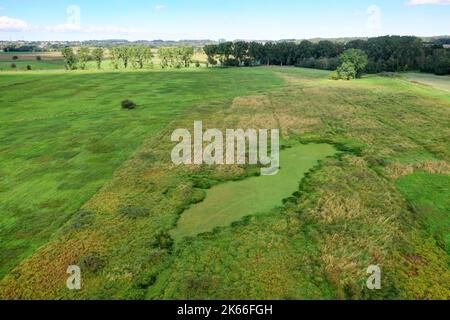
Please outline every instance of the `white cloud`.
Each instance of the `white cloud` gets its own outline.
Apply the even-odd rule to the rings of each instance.
[[[29,25],[26,21],[5,16],[0,16],[0,31],[25,31],[30,29]]]
[[[429,5],[450,5],[450,0],[410,0],[406,2],[407,7],[408,6],[412,6]]]
[[[160,11],[165,9],[167,7],[164,5],[158,4],[160,5],[156,5],[155,8],[155,10]]]

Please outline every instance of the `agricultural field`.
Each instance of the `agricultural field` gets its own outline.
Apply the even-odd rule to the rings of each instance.
[[[31,70],[59,70],[64,68],[64,62],[60,54],[56,52],[31,53],[13,52],[4,53],[0,52],[0,71],[27,71],[27,66],[31,66]],[[12,64],[16,64],[16,68],[12,68]],[[17,57],[17,60],[14,60],[13,57]]]
[[[37,72],[0,73],[0,162],[0,299],[450,299],[449,239],[450,151],[450,93],[442,88],[448,80],[439,78],[439,84],[421,85],[399,78],[387,78],[374,75],[351,81],[330,81],[329,71],[284,67],[257,67],[253,68],[205,68],[180,70]],[[169,157],[172,149],[171,133],[178,128],[192,128],[195,120],[202,120],[205,128],[281,129],[281,173],[273,178],[258,176],[258,167],[249,165],[175,166]],[[382,290],[371,291],[365,287],[367,267],[374,264],[382,266],[384,280]],[[79,292],[66,289],[67,266],[76,264],[83,269],[83,288]],[[121,110],[120,101],[132,99],[138,106],[133,110]]]

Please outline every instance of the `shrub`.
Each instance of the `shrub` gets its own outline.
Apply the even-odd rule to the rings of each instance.
[[[353,78],[360,78],[362,74],[365,70],[368,64],[368,55],[361,50],[357,49],[349,49],[340,55],[339,59],[341,64],[341,68],[342,72],[346,72],[346,76],[351,79],[354,69],[355,75]],[[339,68],[338,71],[339,74]]]
[[[123,109],[127,109],[132,110],[130,109],[135,109],[137,105],[132,101],[130,100],[125,100],[121,102],[121,105]]]
[[[199,61],[197,60],[195,63],[195,67],[199,68],[201,66]]]
[[[95,254],[90,255],[83,257],[79,263],[80,268],[84,271],[92,272],[94,273],[98,271],[104,267],[106,263],[105,263],[104,259],[99,256],[101,255]]]
[[[70,224],[67,225],[66,230],[69,231],[76,230],[80,230],[92,224],[95,218],[95,214],[92,212],[85,210],[81,210],[74,214],[74,215],[72,219],[71,220]]]
[[[36,60],[39,61],[43,60],[42,59],[42,57],[40,56],[36,56]]]
[[[20,58],[18,56],[14,56],[13,55],[12,60],[17,60]]]
[[[150,287],[155,284],[157,279],[157,275],[151,272],[145,272],[138,275],[134,282],[134,286],[137,288],[142,289],[146,289]]]
[[[164,231],[160,231],[156,233],[155,238],[152,244],[153,247],[165,250],[171,251],[173,246],[173,242],[174,242],[170,235],[166,232]]]
[[[334,71],[330,74],[329,78],[330,76],[330,79],[335,80],[339,80],[339,75],[337,71],[338,70]]]
[[[119,212],[124,215],[132,219],[135,219],[148,216],[150,214],[150,210],[146,208],[142,208],[134,207],[128,206],[130,207],[125,207],[120,209]]]
[[[32,66],[31,65],[27,65],[26,69],[27,67],[27,70],[32,70]]]
[[[348,62],[344,62],[337,70],[338,79],[348,80],[355,79],[357,75],[357,72],[355,67],[352,63]]]
[[[17,65],[14,63],[12,63],[11,66],[11,68],[15,69],[16,67],[17,69]]]

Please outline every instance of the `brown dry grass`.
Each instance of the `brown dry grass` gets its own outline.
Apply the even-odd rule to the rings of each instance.
[[[414,164],[406,164],[397,162],[389,165],[385,168],[386,175],[391,179],[396,180],[404,176],[410,175],[417,171],[424,171],[431,174],[450,174],[450,164],[445,161],[438,161],[428,160],[424,161]]]

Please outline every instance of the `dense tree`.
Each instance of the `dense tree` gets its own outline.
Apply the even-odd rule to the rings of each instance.
[[[431,52],[429,56],[428,55],[421,69],[422,71],[426,72],[430,72],[434,73],[438,75],[443,75],[450,74],[450,50],[446,49],[436,49]]]
[[[237,66],[240,66],[244,64],[248,57],[249,46],[248,42],[239,41],[234,43],[233,43],[231,52],[234,58],[234,61]]]
[[[315,46],[315,50],[314,50],[316,59],[317,58],[329,58],[338,56],[342,51],[342,46],[340,46],[336,43],[327,40],[325,41],[321,41]]]
[[[208,64],[215,66],[218,63],[216,58],[218,49],[218,46],[216,45],[208,45],[204,46],[203,50],[207,57],[207,60]]]
[[[293,65],[305,67],[334,70],[341,64],[338,58],[346,49],[359,49],[367,55],[367,65],[364,71],[357,67],[357,75],[360,76],[363,71],[370,73],[376,73],[384,71],[390,71],[394,72],[412,70],[420,70],[442,74],[448,73],[448,57],[450,49],[444,49],[442,44],[447,42],[427,44],[417,37],[386,36],[373,38],[366,40],[356,40],[346,43],[332,42],[327,40],[316,43],[306,40],[299,43],[285,41],[261,43],[255,42],[226,42],[216,45],[208,45],[204,47],[204,51],[208,58],[208,63],[215,66],[219,61],[221,66],[249,66],[266,64],[267,65]]]
[[[386,36],[384,37],[371,38],[366,41],[358,40],[349,42],[345,47],[363,50],[368,56],[368,63],[367,72],[374,73],[385,71],[395,72],[397,71],[418,70],[423,60],[424,50],[424,44],[420,39],[415,37]]]
[[[263,61],[265,58],[265,54],[264,45],[260,43],[255,42],[251,42],[249,45],[248,51],[248,55],[252,65],[260,65]]]

